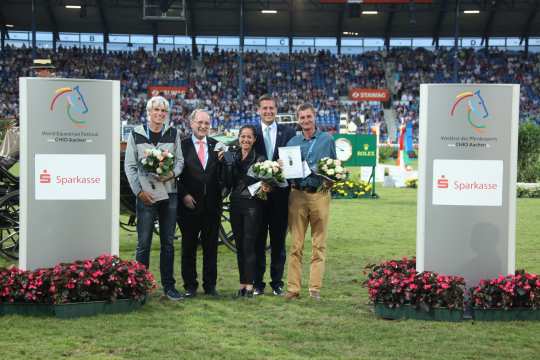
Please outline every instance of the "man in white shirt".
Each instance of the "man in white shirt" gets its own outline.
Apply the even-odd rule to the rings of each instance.
[[[273,188],[263,206],[262,224],[255,248],[256,254],[256,266],[254,286],[254,295],[263,295],[265,287],[264,276],[266,268],[266,248],[268,233],[270,238],[271,256],[270,274],[272,291],[274,295],[279,296],[283,294],[283,283],[282,279],[286,257],[285,241],[288,223],[288,201],[290,189],[286,188]],[[259,98],[258,105],[258,113],[261,119],[260,123],[256,128],[256,140],[254,146],[256,152],[275,162],[278,158],[278,147],[286,146],[287,142],[295,135],[294,129],[286,125],[276,123],[277,107],[277,101],[270,95],[264,95]]]
[[[217,272],[217,257],[218,235],[222,204],[221,193],[221,185],[219,179],[220,163],[218,159],[223,154],[216,152],[216,140],[208,136],[211,122],[209,113],[200,109],[194,111],[190,117],[192,136],[183,140],[181,144],[184,157],[184,170],[178,179],[178,190],[179,202],[178,221],[182,234],[182,276],[184,281],[185,297],[190,298],[197,296],[198,285],[196,265],[197,249],[200,240],[203,252],[203,269],[202,284],[205,294],[212,296],[218,296],[216,288]]]

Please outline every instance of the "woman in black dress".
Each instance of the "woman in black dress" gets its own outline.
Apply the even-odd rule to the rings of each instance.
[[[247,175],[248,169],[257,162],[266,160],[263,156],[258,156],[253,148],[255,140],[255,128],[249,124],[241,128],[239,132],[239,149],[225,153],[225,169],[226,183],[231,190],[230,198],[231,202],[230,212],[232,229],[235,239],[237,251],[237,257],[240,279],[240,288],[237,293],[237,297],[253,297],[253,286],[255,267],[255,242],[261,223],[261,200],[252,196],[248,189],[249,186],[258,182],[258,180]],[[263,182],[262,190],[268,192],[271,188]]]

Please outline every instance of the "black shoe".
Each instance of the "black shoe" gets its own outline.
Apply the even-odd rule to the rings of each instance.
[[[189,289],[185,291],[184,296],[186,298],[193,298],[197,296],[197,291],[195,290]]]
[[[283,296],[284,294],[283,288],[281,287],[278,287],[274,288],[272,292],[274,296]]]
[[[234,296],[234,298],[242,298],[246,296],[246,289],[244,288],[241,289],[240,288]]]
[[[254,296],[264,295],[264,288],[254,288],[252,291]]]
[[[218,292],[215,288],[210,288],[212,289],[205,290],[205,294],[208,296],[215,297],[219,297],[219,293]]]
[[[165,290],[165,295],[169,300],[174,301],[178,301],[184,299],[184,296],[180,293],[174,288],[170,288],[170,289]]]

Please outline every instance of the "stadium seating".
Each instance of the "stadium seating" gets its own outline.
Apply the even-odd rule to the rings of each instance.
[[[392,96],[391,105],[395,111],[397,124],[411,121],[415,130],[418,125],[419,83],[446,83],[452,81],[453,67],[453,51],[441,49],[432,51],[422,49],[400,48],[384,51],[338,56],[325,52],[305,52],[288,55],[248,52],[244,54],[243,64],[244,78],[241,86],[238,79],[239,68],[238,53],[231,51],[206,52],[194,60],[187,50],[161,51],[155,54],[141,50],[133,52],[104,52],[83,48],[59,48],[56,53],[43,49],[38,50],[38,57],[51,57],[57,68],[57,77],[113,79],[121,81],[121,118],[129,123],[137,123],[144,119],[148,85],[185,86],[187,92],[173,99],[171,119],[181,130],[185,132],[187,115],[195,107],[205,107],[212,112],[212,126],[228,129],[258,122],[255,101],[259,95],[268,92],[279,98],[279,113],[293,113],[296,105],[303,101],[311,101],[318,110],[318,123],[324,130],[334,131],[338,130],[340,114],[345,113],[358,125],[358,132],[369,132],[372,125],[381,124],[382,136],[386,133],[383,110],[379,103],[354,102],[348,100],[348,87],[377,88],[390,88]],[[540,54],[530,54],[527,58],[523,53],[498,50],[485,50],[459,49],[459,80],[464,83],[521,83],[521,119],[540,123]],[[0,78],[2,89],[0,96],[0,118],[18,118],[18,77],[30,76],[31,50],[27,48],[12,48],[8,46],[0,59]]]

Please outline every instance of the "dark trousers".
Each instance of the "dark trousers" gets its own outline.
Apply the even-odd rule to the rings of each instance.
[[[282,278],[283,276],[286,258],[286,251],[285,244],[288,222],[288,206],[289,189],[274,189],[269,195],[267,200],[262,203],[262,214],[261,227],[256,242],[256,270],[254,286],[259,289],[265,289],[264,276],[266,268],[266,255],[267,237],[269,233],[271,250],[270,275],[271,280],[270,285],[273,289],[284,285]]]
[[[253,284],[255,273],[255,263],[256,259],[255,252],[255,241],[259,231],[261,216],[261,205],[259,200],[249,199],[239,199],[231,198],[231,225],[235,240],[237,251],[237,258],[239,273],[240,284]]]
[[[220,220],[220,206],[216,203],[216,208],[210,209],[206,208],[196,212],[189,210],[182,206],[179,212],[178,223],[182,233],[182,256],[181,271],[184,283],[184,289],[194,291],[198,288],[196,260],[197,256],[197,250],[200,238],[203,254],[203,290],[208,291],[216,287],[217,271],[217,259],[218,235]]]
[[[160,270],[162,286],[165,291],[175,286],[175,280],[173,275],[174,249],[173,242],[177,208],[177,194],[169,194],[169,199],[160,201],[148,206],[143,203],[138,197],[136,201],[138,241],[136,251],[136,260],[149,268],[151,246],[154,228],[154,220],[157,216],[159,222],[160,236]]]

